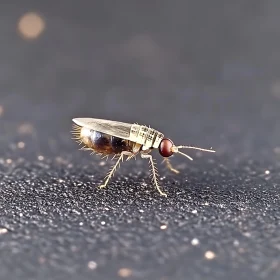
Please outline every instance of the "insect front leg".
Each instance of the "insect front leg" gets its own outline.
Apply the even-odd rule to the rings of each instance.
[[[133,154],[129,152],[123,151],[120,155],[118,159],[115,164],[108,173],[106,177],[105,176],[105,180],[104,184],[100,185],[99,187],[100,189],[106,187],[107,184],[114,174],[118,166],[120,166],[120,162],[124,160],[123,159],[124,155],[130,156],[130,158]]]
[[[180,173],[177,169],[173,168],[173,167],[170,162],[169,158],[164,158],[164,160],[163,160],[165,163],[168,169],[177,174]]]
[[[144,158],[149,159],[150,161],[152,174],[154,182],[155,185],[160,194],[164,196],[167,196],[166,193],[162,192],[162,191],[159,185],[158,180],[158,172],[156,166],[155,168],[155,163],[154,163],[152,155],[145,154],[141,154],[141,157]]]

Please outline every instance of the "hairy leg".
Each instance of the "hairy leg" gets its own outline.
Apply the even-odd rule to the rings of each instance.
[[[148,159],[150,160],[152,176],[153,176],[153,180],[156,187],[160,194],[164,196],[167,196],[161,189],[158,182],[158,177],[157,168],[155,167],[155,163],[154,163],[152,155],[145,154],[141,154],[141,157],[144,158]]]

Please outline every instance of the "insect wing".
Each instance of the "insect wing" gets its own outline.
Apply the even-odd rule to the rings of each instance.
[[[101,119],[89,118],[76,118],[72,120],[75,123],[79,126],[84,127],[110,135],[128,140],[129,140],[130,136],[130,132],[132,124],[114,121]]]

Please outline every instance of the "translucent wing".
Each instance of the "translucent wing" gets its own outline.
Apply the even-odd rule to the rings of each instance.
[[[73,122],[79,126],[88,128],[94,130],[117,137],[129,140],[130,136],[130,131],[132,124],[114,121],[101,119],[89,118],[77,118],[73,119]]]

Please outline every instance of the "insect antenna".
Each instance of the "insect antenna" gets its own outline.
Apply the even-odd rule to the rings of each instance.
[[[171,148],[174,153],[178,153],[188,158],[188,159],[193,160],[193,158],[192,158],[186,154],[178,150],[181,149],[185,148],[188,149],[192,149],[208,152],[215,152],[215,151],[211,149],[207,149],[191,146],[183,146],[179,145],[181,146],[174,146]]]

